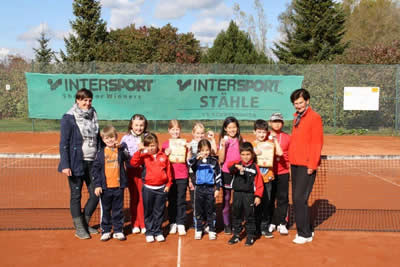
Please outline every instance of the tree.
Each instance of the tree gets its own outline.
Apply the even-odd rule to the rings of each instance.
[[[268,25],[265,14],[263,6],[260,0],[254,0],[254,7],[257,13],[257,24],[253,15],[248,15],[243,11],[241,10],[239,4],[235,3],[234,5],[235,21],[239,24],[239,28],[246,29],[250,36],[250,37],[259,53],[263,52],[264,54],[268,54],[267,43],[267,35]]]
[[[44,72],[51,61],[54,57],[54,53],[51,48],[48,47],[49,42],[51,38],[47,38],[46,33],[42,31],[39,38],[37,40],[39,43],[39,48],[33,48],[33,49],[35,53],[35,60],[39,65],[39,70],[40,72]]]
[[[106,23],[101,18],[101,6],[99,1],[93,0],[74,0],[73,5],[73,13],[76,17],[75,21],[70,21],[71,26],[74,31],[74,34],[70,34],[68,38],[64,38],[67,53],[66,56],[62,50],[60,54],[63,61],[86,62],[97,60],[100,56],[98,51],[101,51],[100,47],[106,43],[108,34],[106,28]]]
[[[319,1],[321,0],[294,0],[293,5],[293,13],[289,12],[286,23],[286,39],[274,44],[275,48],[271,49],[282,63],[295,64],[306,64],[315,63],[323,61],[329,61],[333,59],[335,55],[342,54],[349,43],[341,43],[344,33],[345,14],[340,5],[331,0]]]
[[[144,27],[137,28],[133,24],[122,29],[112,30],[109,35],[109,42],[102,47],[102,61],[120,62],[141,63],[151,63],[155,62],[160,63],[164,62],[171,63],[197,63],[200,59],[200,45],[192,33],[182,33],[178,34],[178,29],[169,24],[161,28],[151,27]]]
[[[378,44],[386,46],[390,46],[393,41],[400,40],[400,8],[399,1],[387,0],[344,0],[343,3],[344,9],[347,15],[346,26],[346,32],[343,39],[345,41],[350,41],[351,46],[356,47],[370,47]]]
[[[231,21],[229,26],[227,30],[219,33],[214,41],[213,45],[202,58],[202,62],[207,63],[222,63],[227,64],[231,63],[236,64],[246,64],[269,63],[269,59],[265,55],[264,53],[259,54],[256,50],[254,45],[251,40],[249,35],[245,32],[240,30],[235,22]]]

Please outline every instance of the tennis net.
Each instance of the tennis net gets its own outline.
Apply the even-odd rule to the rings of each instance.
[[[311,210],[312,222],[316,230],[380,231],[400,232],[400,155],[365,155],[361,156],[322,156],[315,183],[309,202]],[[0,218],[0,230],[63,229],[72,229],[72,222],[69,207],[69,186],[66,176],[57,172],[59,156],[47,154],[0,154]],[[129,227],[130,216],[129,211],[129,191],[125,190],[124,209],[126,225]],[[289,225],[295,228],[293,208],[290,203],[289,214]],[[99,207],[92,217],[91,224],[99,224],[100,218]],[[217,211],[220,217],[222,198],[222,193],[217,200]],[[192,217],[192,206],[188,204],[187,217],[189,225]],[[85,187],[82,192],[82,203],[89,197]],[[289,190],[289,202],[292,203],[290,189]],[[221,229],[221,220],[217,223]],[[187,198],[189,204],[189,192]]]

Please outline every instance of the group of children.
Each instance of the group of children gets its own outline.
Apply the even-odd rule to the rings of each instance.
[[[254,124],[255,141],[251,143],[244,140],[240,133],[239,121],[233,117],[226,117],[219,136],[218,150],[213,131],[206,132],[202,123],[196,123],[192,129],[193,140],[187,144],[186,163],[169,162],[171,151],[169,140],[163,143],[160,150],[157,136],[147,131],[147,120],[143,115],[135,114],[130,121],[127,133],[118,144],[117,132],[113,126],[106,126],[100,133],[106,147],[99,150],[93,165],[92,173],[95,185],[95,194],[101,198],[102,213],[101,226],[102,234],[100,240],[105,241],[112,237],[121,240],[126,240],[123,230],[123,210],[124,188],[129,187],[132,234],[145,233],[146,242],[166,241],[161,228],[166,204],[168,200],[169,234],[186,235],[185,223],[186,217],[186,192],[189,187],[193,211],[193,225],[195,229],[194,239],[200,239],[207,232],[210,240],[216,240],[216,199],[222,192],[223,204],[222,214],[225,234],[233,234],[228,244],[238,243],[241,239],[243,220],[247,235],[245,245],[252,246],[257,236],[261,234],[267,238],[273,237],[272,232],[277,229],[282,235],[287,235],[286,220],[288,204],[288,191],[289,169],[287,152],[290,140],[290,136],[282,131],[284,117],[279,113],[273,113],[269,121],[257,120]],[[258,167],[257,156],[261,154],[256,145],[261,142],[270,142],[275,148],[274,162],[273,167]],[[167,129],[172,139],[180,139],[181,127],[177,120],[171,120]],[[275,199],[278,205],[275,209]],[[232,190],[233,198],[231,207]]]

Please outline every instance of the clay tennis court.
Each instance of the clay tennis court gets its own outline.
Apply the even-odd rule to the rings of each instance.
[[[400,170],[397,166],[376,166],[372,169],[373,162],[355,165],[349,160],[343,162],[349,166],[344,169],[342,160],[339,168],[333,159],[332,164],[323,170],[329,179],[317,181],[310,205],[320,203],[332,208],[332,214],[327,213],[317,228],[316,235],[313,242],[302,246],[291,243],[296,231],[291,229],[289,236],[276,236],[272,239],[261,238],[250,248],[244,246],[244,242],[233,246],[227,244],[229,236],[219,233],[217,241],[209,241],[207,235],[200,241],[193,239],[193,229],[189,230],[187,236],[181,237],[168,235],[165,243],[146,244],[143,235],[128,235],[125,242],[113,240],[104,243],[99,241],[99,236],[95,236],[90,240],[79,240],[74,237],[72,230],[24,231],[0,231],[0,238],[5,241],[0,254],[3,266],[68,266],[82,264],[102,266],[113,265],[117,266],[134,265],[159,266],[264,266],[268,265],[287,266],[301,265],[316,266],[375,266],[379,265],[392,266],[398,265],[393,252],[400,244],[400,234],[395,232],[323,231],[324,228],[343,228],[343,225],[360,224],[367,228],[391,220],[399,226],[400,194]],[[0,198],[0,208],[42,207],[50,209],[56,207],[65,208],[52,211],[53,217],[62,216],[69,204],[67,182],[52,168],[39,168],[36,175],[28,168],[16,168],[11,181],[1,178],[1,196],[13,196]],[[400,155],[400,137],[348,136],[326,136],[323,151],[324,155]],[[0,133],[0,153],[58,153],[59,133]],[[372,219],[366,210],[379,210]],[[23,164],[24,160],[13,159],[12,165]],[[66,226],[72,227],[67,209]],[[159,135],[160,143],[167,139],[167,134]],[[55,179],[59,179],[56,187],[49,186]],[[22,218],[37,217],[27,212]],[[244,135],[245,139],[252,140],[252,135]],[[188,140],[192,137],[188,134],[182,136]],[[347,210],[352,211],[352,215],[346,215]],[[340,226],[330,225],[339,222]],[[2,165],[2,172],[7,168]],[[356,216],[358,211],[362,216]]]

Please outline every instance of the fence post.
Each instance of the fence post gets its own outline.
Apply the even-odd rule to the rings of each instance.
[[[334,130],[336,133],[336,120],[337,120],[336,116],[337,100],[337,68],[336,70],[337,66],[335,63],[334,68],[334,108],[333,112],[334,120]]]
[[[396,134],[400,134],[399,123],[400,125],[400,120],[399,116],[400,110],[400,76],[400,65],[397,65],[396,74],[396,89],[395,108],[395,130]]]
[[[91,61],[91,73],[96,73],[96,61]]]
[[[34,72],[34,61],[32,58],[31,65],[31,72]]]
[[[35,130],[35,127],[34,120],[32,117],[32,132],[36,131]]]

